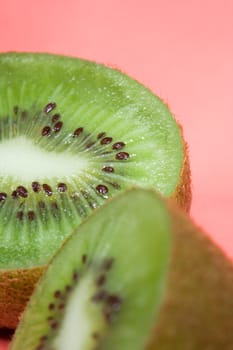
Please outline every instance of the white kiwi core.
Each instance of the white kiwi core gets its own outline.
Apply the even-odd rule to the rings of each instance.
[[[64,317],[60,326],[58,333],[53,342],[54,349],[59,350],[69,349],[70,350],[92,350],[97,341],[94,335],[98,332],[98,334],[103,334],[103,332],[106,327],[106,322],[101,311],[101,306],[91,301],[92,296],[95,289],[93,279],[89,274],[88,276],[84,277],[80,284],[78,285],[69,298]]]
[[[40,180],[47,178],[63,178],[76,176],[82,173],[87,166],[87,160],[78,155],[78,156],[65,152],[60,153],[45,151],[25,137],[21,136],[8,140],[2,141],[0,144],[0,157],[1,161],[0,176],[4,178],[11,177],[20,182],[30,182],[35,179]]]

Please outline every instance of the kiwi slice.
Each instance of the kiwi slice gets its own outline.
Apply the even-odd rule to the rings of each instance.
[[[183,213],[164,201],[152,190],[134,189],[116,197],[100,208],[83,223],[66,242],[53,259],[46,272],[38,284],[15,334],[10,350],[129,350],[156,349],[169,350],[232,349],[233,339],[233,266],[222,253]]]
[[[28,54],[11,53],[0,55],[0,92],[1,96],[0,111],[0,157],[1,161],[0,178],[0,304],[0,327],[15,327],[20,313],[23,309],[34,285],[48,261],[64,240],[93,210],[101,205],[110,197],[134,185],[155,188],[165,196],[175,198],[179,205],[188,211],[190,206],[190,173],[186,145],[183,139],[182,131],[165,104],[144,87],[120,72],[95,63],[73,58],[43,54]]]

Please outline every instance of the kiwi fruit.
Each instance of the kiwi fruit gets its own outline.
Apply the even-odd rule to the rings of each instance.
[[[45,54],[15,53],[0,54],[0,91],[1,95],[0,112],[0,157],[1,161],[0,180],[0,238],[0,327],[14,328],[33,288],[49,260],[72,230],[109,198],[134,185],[156,188],[164,196],[173,198],[184,210],[189,211],[191,199],[189,160],[182,130],[165,104],[142,85],[120,72],[96,63],[74,58]]]
[[[233,339],[233,266],[224,255],[199,228],[195,226],[185,214],[170,203],[165,202],[157,193],[151,190],[133,188],[109,200],[106,204],[99,208],[81,224],[67,240],[52,260],[37,286],[14,336],[10,350],[137,350],[207,350],[232,349]]]

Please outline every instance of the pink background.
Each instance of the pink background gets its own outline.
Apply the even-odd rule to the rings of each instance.
[[[213,238],[225,251],[233,259],[233,188],[232,140],[233,115],[233,0],[123,0],[54,0],[26,1],[8,0],[0,5],[0,51],[40,51],[58,53],[82,57],[113,65],[126,72],[146,85],[168,102],[173,112],[184,127],[185,135],[190,147],[193,184],[193,195],[192,216]],[[7,349],[6,342],[0,340],[0,350]]]

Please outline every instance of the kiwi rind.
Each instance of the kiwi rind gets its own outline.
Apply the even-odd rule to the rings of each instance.
[[[232,326],[233,322],[233,267],[232,263],[215,243],[198,227],[171,201],[164,201],[161,196],[152,190],[133,189],[110,200],[113,205],[122,196],[129,199],[137,198],[136,194],[141,193],[146,194],[142,203],[143,208],[150,210],[147,206],[147,195],[153,194],[155,201],[159,201],[159,207],[165,208],[169,224],[167,230],[172,246],[170,253],[169,264],[164,271],[165,283],[163,290],[163,296],[159,298],[159,311],[155,314],[153,330],[148,333],[146,345],[139,349],[154,350],[178,350],[182,349],[189,350],[209,349],[214,350],[224,349],[231,350],[233,342]],[[32,321],[34,317],[33,308],[29,308],[39,300],[33,297],[25,313],[26,317],[18,328],[11,350],[19,350],[23,340],[28,334],[33,335],[33,328],[38,329],[39,325],[34,325]],[[161,224],[157,216],[155,228]],[[137,270],[137,259],[135,259],[135,270]],[[39,297],[40,283],[37,288]],[[33,347],[29,347],[25,350],[33,350]],[[101,207],[95,215],[100,214]],[[126,349],[136,349],[130,346]],[[120,346],[114,349],[123,349]],[[107,350],[111,347],[102,347]],[[104,207],[101,208],[104,215]],[[134,315],[140,318],[142,315]],[[139,287],[138,293],[142,292]],[[43,280],[47,279],[45,274]]]
[[[231,350],[233,342],[233,334],[232,330],[233,320],[233,266],[232,262],[215,242],[211,239],[209,235],[191,221],[189,217],[179,210],[174,203],[167,201],[167,205],[171,216],[173,229],[173,247],[171,257],[164,302],[160,309],[160,313],[148,346],[147,350],[168,350],[172,349],[177,350],[183,349],[188,350],[208,349],[215,350],[222,349]]]
[[[0,307],[1,313],[0,324],[0,328],[6,328],[14,330],[16,327],[28,301],[30,296],[33,292],[35,286],[37,282],[45,271],[45,266],[39,267],[40,266],[29,269],[22,269],[7,271],[9,270],[2,270],[0,274]]]
[[[2,268],[0,272],[0,312],[2,316],[0,320],[0,327],[16,328],[21,311],[23,310],[37,279],[45,268],[45,264],[40,265],[27,268]],[[47,62],[50,64],[58,62],[61,66],[66,65],[67,73],[68,77],[71,70],[69,66],[76,62],[85,68],[86,61],[82,60],[77,60],[73,58],[66,58],[61,56],[42,54],[30,54],[11,53],[0,55],[0,67],[2,63],[4,68],[8,75],[7,89],[5,91],[5,98],[2,99],[12,106],[16,103],[11,101],[17,94],[20,95],[20,91],[14,92],[10,91],[10,84],[14,79],[14,75],[8,69],[12,64],[17,66],[17,62],[24,65],[28,74],[30,75],[30,70],[27,66],[33,68],[33,72],[39,75],[42,71],[32,67],[31,63],[35,58],[45,66]],[[188,211],[190,207],[191,199],[190,176],[190,168],[188,158],[187,144],[184,140],[181,128],[179,131],[181,140],[180,144],[181,156],[181,163],[179,173],[175,174],[172,181],[176,184],[170,192],[164,194],[174,198],[181,207]],[[151,92],[145,90],[142,94],[138,83],[135,80],[135,89],[130,90],[128,95],[144,100],[144,108],[154,97],[158,102],[162,113],[167,113],[167,107],[161,103],[159,98],[153,96]],[[114,81],[118,81],[119,85],[125,85],[127,80],[132,80],[125,76],[123,77],[119,72],[108,69],[109,78],[112,75]],[[105,68],[101,65],[90,62],[89,69],[100,71]],[[3,103],[0,107],[1,115],[8,115],[7,103]],[[19,107],[31,109],[31,101],[26,100],[24,105]],[[17,78],[22,82],[23,89],[27,89],[22,72],[21,76]],[[42,87],[40,90],[41,96],[45,96]],[[50,75],[48,75],[47,83],[50,84]],[[42,101],[37,101],[42,109]],[[67,229],[67,235],[70,234],[70,229]],[[52,90],[48,93],[52,96]],[[16,288],[16,292],[14,294],[14,288]],[[150,109],[155,108],[151,105]],[[18,297],[21,291],[22,295]],[[8,290],[13,292],[7,293]],[[111,86],[108,87],[111,91]],[[20,100],[23,100],[21,95]]]
[[[171,198],[173,198],[180,208],[184,209],[185,212],[189,213],[191,208],[192,198],[192,190],[191,173],[190,160],[189,155],[189,151],[187,142],[184,141],[184,159],[182,168],[181,173],[180,180],[178,184],[174,193]],[[181,131],[183,133],[182,127],[180,125]]]

